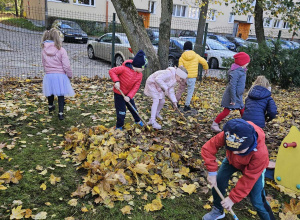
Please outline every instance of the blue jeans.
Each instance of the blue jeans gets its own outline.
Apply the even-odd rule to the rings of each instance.
[[[185,105],[188,106],[189,106],[193,95],[195,86],[196,78],[188,78],[187,81],[187,93]]]
[[[139,117],[131,107],[124,99],[123,96],[116,93],[114,93],[115,109],[116,107],[117,120],[116,127],[118,128],[123,127],[126,114],[126,105],[127,107],[131,113],[135,120],[135,122],[139,122],[141,120]],[[136,107],[133,99],[130,99],[130,102],[132,106],[136,109]]]
[[[252,204],[256,210],[260,218],[264,220],[275,220],[275,218],[272,212],[271,208],[266,200],[265,196],[264,185],[264,171],[253,187],[249,194],[250,200]],[[225,190],[226,190],[228,186],[228,182],[234,172],[240,171],[232,165],[230,165],[228,160],[229,159],[225,158],[222,163],[217,175],[217,185],[222,194],[225,195]],[[223,208],[221,204],[221,199],[215,190],[213,189],[212,191],[214,200],[213,203],[215,207],[222,211],[223,211]]]

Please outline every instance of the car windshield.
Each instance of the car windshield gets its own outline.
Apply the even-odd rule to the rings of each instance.
[[[77,23],[68,21],[64,21],[63,23],[62,21],[61,28],[70,29],[81,29],[79,25]]]
[[[183,50],[183,48],[185,41],[181,40],[173,40],[173,43],[177,46]]]
[[[193,43],[197,42],[196,41],[196,37],[181,37],[179,38],[183,41],[191,41]]]
[[[222,44],[216,41],[207,39],[207,43],[212,50],[228,50],[228,48]]]
[[[235,38],[235,40],[239,43],[245,43],[245,40],[244,40],[240,38]]]
[[[154,31],[153,34],[154,37],[157,38],[159,37],[159,32]]]
[[[224,41],[228,41],[228,39],[222,36],[218,36],[219,40]]]

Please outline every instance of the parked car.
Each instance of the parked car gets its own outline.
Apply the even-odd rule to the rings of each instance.
[[[207,38],[212,39],[218,41],[223,44],[229,49],[233,51],[237,50],[236,49],[236,48],[235,44],[231,42],[225,37],[220,35],[213,34],[209,34],[208,33]]]
[[[159,32],[149,28],[146,29],[147,34],[149,37],[151,42],[157,38],[159,37]]]
[[[226,46],[216,40],[208,39],[206,41],[205,53],[207,54],[207,60],[210,68],[213,69],[223,68],[226,66],[223,66],[223,59],[226,58],[233,58],[233,56],[237,53],[228,49]]]
[[[257,45],[257,43],[252,42],[248,42],[245,40],[241,38],[232,36],[226,36],[226,37],[228,40],[236,45],[236,51],[239,51],[240,49],[240,47],[247,47],[251,44]]]
[[[64,42],[78,42],[87,43],[88,39],[88,36],[81,28],[77,23],[72,21],[58,19],[53,22],[52,27],[53,28],[57,29],[60,33],[60,35],[63,39]]]
[[[289,42],[293,44],[295,49],[296,49],[300,48],[300,44],[299,43],[294,41],[291,41]]]
[[[184,30],[180,32],[179,37],[196,37],[197,36],[197,32],[195,31],[188,30]]]
[[[108,33],[103,35],[97,39],[93,40],[89,40],[87,44],[88,57],[91,59],[98,58],[108,61],[111,61],[112,39],[112,33]],[[115,65],[117,66],[121,66],[124,61],[128,59],[132,59],[134,56],[130,45],[127,37],[125,33],[115,33],[115,55],[114,53],[115,61]]]
[[[281,43],[287,46],[289,50],[290,49],[296,49],[292,43],[290,41],[286,40],[280,39]]]
[[[274,42],[270,39],[266,39],[266,45],[270,48],[274,48],[275,46],[274,47]],[[258,44],[257,39],[258,38],[252,37],[248,37],[246,41],[251,43],[255,43]],[[284,46],[283,47],[284,49]]]

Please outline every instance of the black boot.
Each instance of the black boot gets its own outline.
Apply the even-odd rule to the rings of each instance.
[[[59,120],[63,120],[64,119],[64,115],[63,112],[59,112],[58,116]]]
[[[190,106],[186,106],[185,104],[183,111],[190,111],[191,109],[191,107]]]

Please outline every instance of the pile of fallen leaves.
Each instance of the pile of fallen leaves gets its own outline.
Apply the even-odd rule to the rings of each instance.
[[[109,129],[101,125],[96,127],[80,130],[74,127],[65,136],[66,140],[62,144],[66,149],[63,153],[63,158],[72,158],[73,162],[78,165],[78,169],[83,168],[87,170],[87,175],[83,177],[83,182],[72,195],[82,197],[88,194],[93,194],[95,203],[101,203],[110,208],[114,207],[114,201],[127,201],[130,203],[135,196],[140,196],[142,199],[147,200],[148,193],[157,194],[156,198],[150,203],[144,206],[145,211],[151,211],[160,210],[162,207],[161,198],[173,198],[181,196],[186,193],[191,194],[196,191],[198,187],[207,185],[205,179],[200,176],[200,171],[201,159],[192,158],[190,153],[184,150],[184,146],[177,140],[157,137],[157,132],[150,133],[138,127],[126,124],[126,131],[114,130],[113,128]],[[199,172],[192,172],[188,166],[196,167]]]

